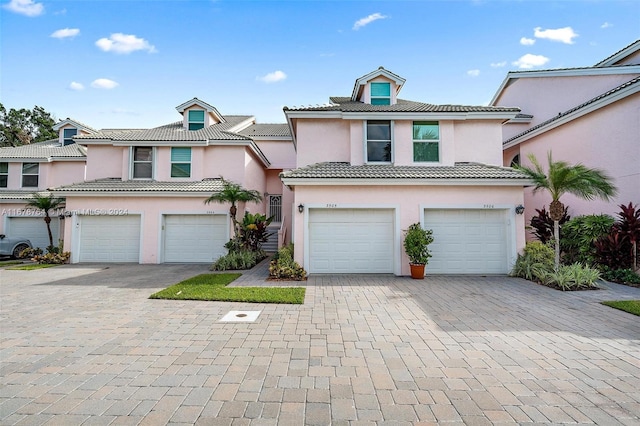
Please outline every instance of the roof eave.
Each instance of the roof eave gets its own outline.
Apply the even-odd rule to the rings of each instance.
[[[295,178],[281,176],[282,182],[288,186],[325,186],[329,185],[342,186],[530,186],[534,184],[530,179],[520,178],[438,178],[431,179],[423,178],[314,178]]]

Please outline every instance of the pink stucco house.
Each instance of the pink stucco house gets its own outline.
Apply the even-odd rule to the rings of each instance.
[[[507,273],[525,242],[523,215],[516,214],[516,208],[523,203],[523,187],[530,183],[522,174],[502,165],[502,124],[519,116],[520,109],[512,107],[440,105],[404,100],[397,97],[406,82],[403,78],[381,67],[357,79],[350,97],[331,97],[329,104],[309,107],[285,107],[284,111],[296,149],[296,168],[281,174],[282,182],[293,191],[294,216],[292,238],[295,243],[295,258],[310,273],[392,273],[396,275],[409,275],[409,264],[402,247],[403,229],[416,222],[434,230],[433,256],[427,268],[427,274],[460,273]]]
[[[530,166],[527,155],[532,153],[545,165],[547,152],[551,151],[555,160],[563,160],[572,164],[581,163],[604,171],[612,178],[619,191],[617,196],[610,202],[600,200],[586,201],[567,194],[561,199],[569,208],[569,214],[573,216],[598,213],[614,214],[619,211],[618,204],[640,204],[640,39],[594,65],[580,68],[509,72],[491,102],[492,106],[518,105],[523,112],[503,125],[503,165],[510,165],[514,162]],[[536,210],[548,205],[551,199],[544,191],[533,195],[530,188],[525,193],[526,221],[529,222]]]

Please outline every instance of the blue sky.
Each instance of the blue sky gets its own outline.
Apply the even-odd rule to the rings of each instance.
[[[285,122],[281,107],[327,103],[329,96],[350,96],[355,79],[381,66],[407,79],[401,95],[404,99],[441,104],[487,105],[509,70],[590,66],[640,38],[640,2],[636,0],[510,1],[487,0],[465,1],[219,1],[33,0],[2,0],[0,11],[1,60],[0,101],[8,108],[32,108],[37,104],[61,119],[70,117],[96,128],[147,128],[180,120],[175,107],[195,96],[217,107],[222,114],[252,114],[262,123]]]

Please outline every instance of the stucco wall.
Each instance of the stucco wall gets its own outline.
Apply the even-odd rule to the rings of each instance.
[[[296,152],[292,140],[259,140],[255,142],[270,162],[270,169],[280,169],[295,168],[296,162]]]
[[[502,166],[502,128],[501,121],[495,120],[466,120],[464,121],[454,121],[455,155],[455,162],[477,162],[485,164]]]
[[[128,158],[128,147],[119,147],[99,145],[89,145],[87,153],[87,167],[86,178],[88,181],[106,178],[119,178],[128,179],[129,169],[123,170],[124,157]]]
[[[339,119],[333,120],[306,119],[297,121],[297,138],[298,142],[297,157],[297,167],[304,167],[316,163],[329,161],[350,162],[350,149],[349,145],[350,133],[349,121]]]

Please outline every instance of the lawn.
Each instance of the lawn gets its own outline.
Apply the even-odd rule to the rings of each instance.
[[[305,288],[301,287],[227,287],[227,285],[242,275],[234,272],[224,274],[203,274],[192,277],[151,295],[151,299],[193,300],[262,303],[295,304],[304,304]]]
[[[40,264],[34,263],[32,264],[28,264],[19,266],[15,266],[6,268],[6,269],[11,270],[33,270],[47,268],[58,266],[60,266],[60,264]]]
[[[628,300],[624,301],[610,301],[602,302],[602,304],[630,313],[635,315],[640,316],[640,300]]]

